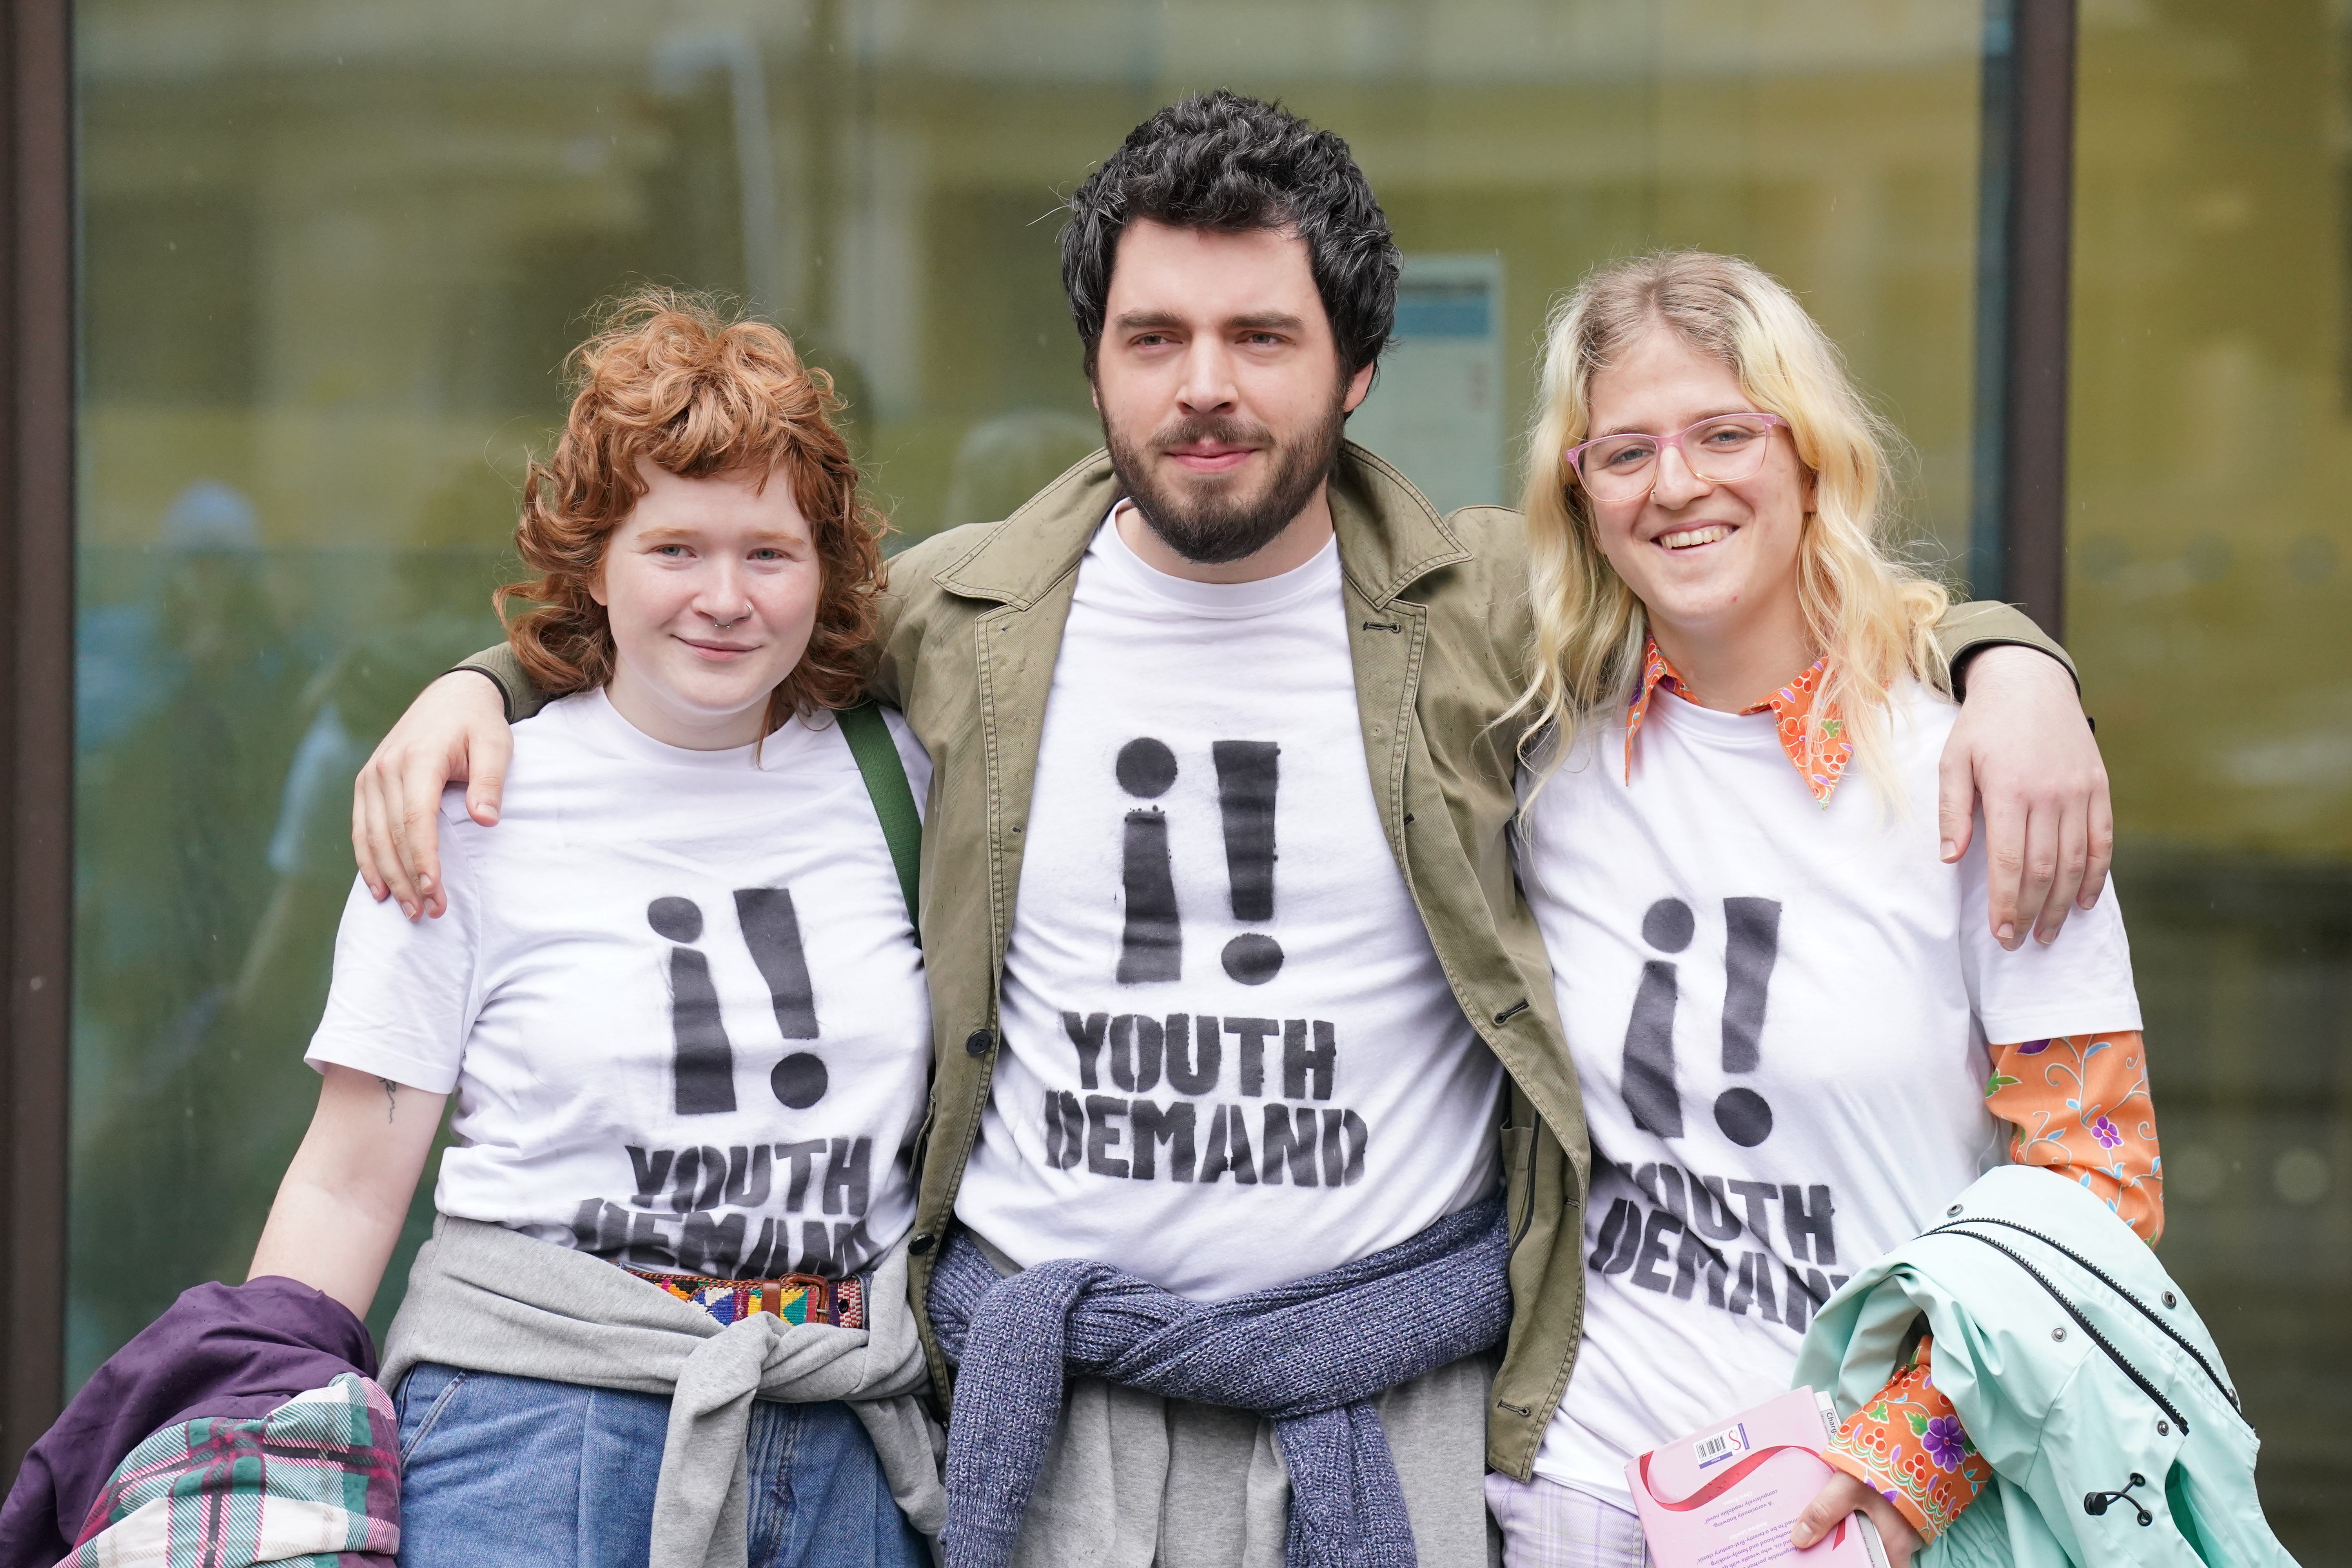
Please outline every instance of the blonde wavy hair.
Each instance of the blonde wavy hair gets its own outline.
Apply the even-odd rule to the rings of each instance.
[[[1647,613],[1600,549],[1587,495],[1573,481],[1563,454],[1589,435],[1592,381],[1657,326],[1729,369],[1758,409],[1782,416],[1813,484],[1814,508],[1801,521],[1796,586],[1810,641],[1828,663],[1814,712],[1838,709],[1857,763],[1886,803],[1899,801],[1886,741],[1889,687],[1903,675],[1940,681],[1941,658],[1930,631],[1949,603],[1946,590],[1889,551],[1884,492],[1896,437],[1856,390],[1836,347],[1785,287],[1749,261],[1684,249],[1619,261],[1596,270],[1552,309],[1547,325],[1523,509],[1529,535],[1535,642],[1532,680],[1511,711],[1527,721],[1522,758],[1548,752],[1547,776],[1579,735],[1622,710],[1640,676]]]

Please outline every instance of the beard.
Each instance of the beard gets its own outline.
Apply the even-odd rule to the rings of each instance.
[[[1284,531],[1332,471],[1341,441],[1346,416],[1336,399],[1325,417],[1286,444],[1276,442],[1268,427],[1234,419],[1203,416],[1186,416],[1153,434],[1140,447],[1105,420],[1106,442],[1115,473],[1150,531],[1178,556],[1198,564],[1221,564],[1241,560],[1264,548]],[[1160,484],[1155,455],[1203,441],[1255,447],[1271,457],[1271,473],[1253,489],[1234,476],[1175,477]]]

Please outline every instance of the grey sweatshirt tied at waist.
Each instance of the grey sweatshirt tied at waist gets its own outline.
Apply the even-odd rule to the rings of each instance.
[[[941,1543],[948,1568],[1001,1568],[1010,1563],[1029,1499],[1059,1418],[1065,1377],[1082,1373],[1170,1397],[1253,1411],[1274,1420],[1292,1489],[1286,1568],[1414,1568],[1416,1549],[1399,1480],[1373,1398],[1390,1387],[1489,1348],[1509,1325],[1508,1240],[1500,1199],[1448,1216],[1399,1245],[1328,1272],[1216,1303],[1193,1302],[1101,1262],[1061,1258],[1005,1277],[961,1234],[948,1246],[932,1276],[928,1304],[943,1351],[958,1368],[947,1465],[948,1521]]]
[[[906,1249],[895,1247],[877,1265],[867,1299],[868,1330],[791,1322],[758,1312],[730,1325],[602,1259],[490,1224],[443,1215],[412,1267],[406,1295],[388,1335],[381,1381],[390,1389],[420,1363],[669,1397],[672,1403],[653,1514],[651,1568],[742,1568],[746,1562],[747,1434],[754,1397],[790,1403],[847,1402],[871,1437],[898,1504],[919,1532],[936,1537],[946,1517],[935,1426],[920,1402],[929,1383],[908,1297]]]

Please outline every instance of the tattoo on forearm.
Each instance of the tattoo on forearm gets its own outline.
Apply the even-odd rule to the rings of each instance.
[[[397,1083],[390,1079],[379,1079],[387,1097],[387,1124],[392,1123],[395,1120],[396,1107]]]

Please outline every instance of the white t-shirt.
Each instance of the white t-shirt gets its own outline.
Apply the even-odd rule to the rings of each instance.
[[[2113,892],[2069,921],[2057,942],[2004,952],[1989,934],[1983,832],[1957,867],[1938,859],[1936,767],[1958,708],[1911,682],[1896,691],[1890,742],[1906,801],[1892,810],[1857,767],[1822,807],[1780,745],[1774,715],[1710,711],[1662,690],[1650,701],[1627,784],[1622,727],[1583,737],[1536,800],[1519,852],[1523,881],[1543,932],[1593,1142],[1593,1184],[1585,1216],[1589,1299],[1577,1367],[1535,1463],[1538,1474],[1631,1508],[1622,1468],[1628,1458],[1784,1391],[1811,1311],[1862,1266],[1939,1221],[1953,1194],[2005,1157],[2003,1129],[1984,1107],[1988,1044],[2140,1026],[2126,937]]]
[[[1397,1243],[1490,1193],[1498,1176],[1494,1131],[1502,1071],[1454,999],[1381,827],[1360,722],[1336,543],[1282,576],[1240,584],[1196,584],[1150,568],[1106,525],[1084,557],[1050,689],[1002,991],[1003,1058],[956,1207],[960,1219],[1024,1267],[1068,1256],[1107,1261],[1194,1299],[1219,1300],[1326,1270]]]
[[[789,722],[754,748],[695,752],[657,742],[624,720],[600,689],[561,700],[518,727],[500,825],[476,826],[457,787],[445,794],[440,835],[449,912],[414,923],[355,886],[339,931],[331,998],[307,1057],[456,1098],[454,1133],[435,1194],[437,1208],[645,1268],[737,1278],[855,1272],[905,1235],[914,1212],[909,1162],[927,1093],[930,1038],[921,958],[873,805],[838,725]],[[893,713],[891,728],[920,802],[929,760]]]

